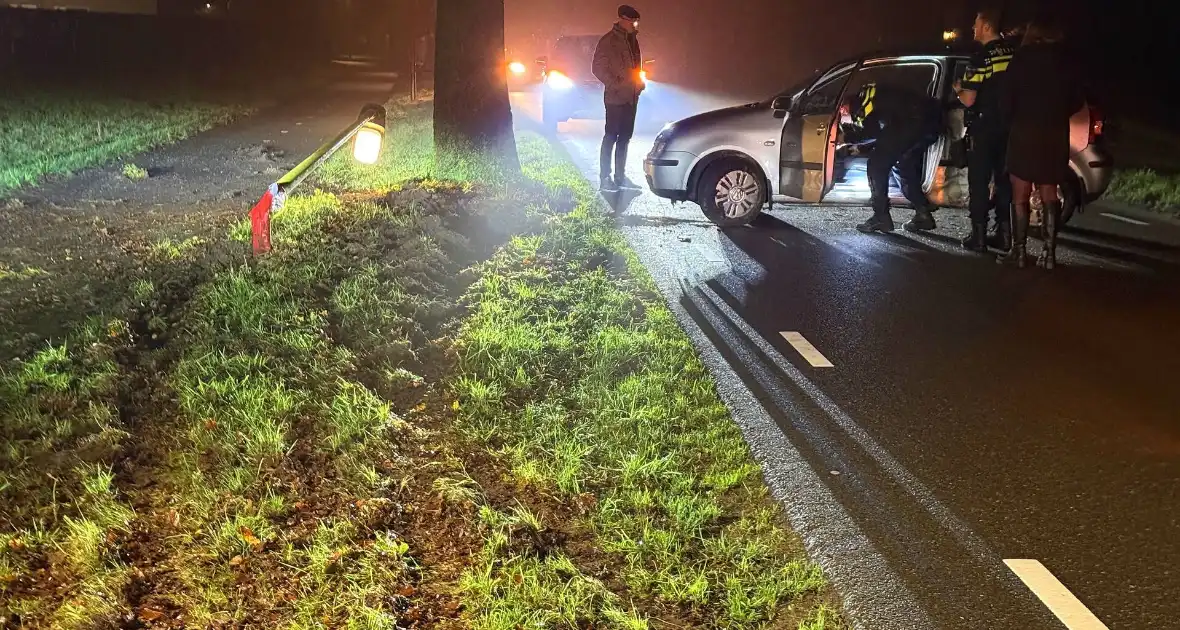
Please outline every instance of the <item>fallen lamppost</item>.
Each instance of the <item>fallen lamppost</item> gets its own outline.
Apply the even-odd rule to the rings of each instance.
[[[357,120],[336,137],[318,148],[315,152],[268,187],[267,191],[254,206],[250,213],[253,250],[256,256],[270,251],[270,215],[282,208],[288,194],[304,181],[314,170],[328,160],[342,147],[354,138],[353,157],[359,162],[366,164],[375,164],[379,157],[385,132],[386,110],[382,105],[368,104],[363,107]]]

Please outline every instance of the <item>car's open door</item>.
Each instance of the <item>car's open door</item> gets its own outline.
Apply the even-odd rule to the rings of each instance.
[[[830,188],[834,158],[838,108],[853,67],[852,64],[843,71],[823,77],[792,106],[783,127],[780,157],[780,194],[809,202],[819,202]]]

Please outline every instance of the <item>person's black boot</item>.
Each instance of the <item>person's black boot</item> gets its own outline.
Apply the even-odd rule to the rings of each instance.
[[[1043,222],[1042,229],[1044,237],[1044,241],[1039,263],[1047,270],[1053,270],[1056,265],[1056,237],[1062,211],[1061,201],[1044,203],[1043,208]]]
[[[987,246],[1002,251],[1007,251],[1011,248],[1013,236],[1011,222],[997,220],[992,231],[989,232],[985,241]]]
[[[961,241],[962,246],[966,249],[984,254],[987,250],[986,235],[987,237],[987,227],[986,223],[981,223],[973,222],[970,234]]]
[[[856,226],[857,230],[865,234],[877,232],[889,233],[895,231],[895,225],[889,212],[879,213],[875,212],[868,220]]]
[[[930,209],[926,208],[916,209],[913,217],[902,226],[906,231],[913,232],[931,231],[936,229],[937,225]]]
[[[1011,225],[1012,227],[1010,247],[1007,254],[998,258],[997,261],[1006,264],[1012,264],[1021,269],[1027,267],[1027,233],[1029,225],[1029,205],[1025,204],[1013,204]]]

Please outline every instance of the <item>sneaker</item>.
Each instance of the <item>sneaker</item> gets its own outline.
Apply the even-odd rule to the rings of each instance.
[[[857,230],[865,234],[877,232],[889,233],[895,231],[895,225],[890,215],[879,215],[875,214],[863,223],[856,226]]]
[[[621,189],[631,189],[638,190],[643,188],[626,176],[615,178],[615,184]]]
[[[911,220],[907,221],[903,226],[906,231],[912,232],[931,231],[936,229],[937,225],[930,211],[926,210],[920,210],[915,212]]]
[[[604,191],[617,191],[618,189],[614,179],[608,176],[604,176],[600,178],[600,189]]]

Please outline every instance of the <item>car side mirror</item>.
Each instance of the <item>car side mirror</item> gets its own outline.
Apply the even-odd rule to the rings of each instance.
[[[790,110],[793,104],[793,97],[785,95],[781,95],[774,98],[771,104],[772,109],[777,113],[781,112],[784,113]]]

